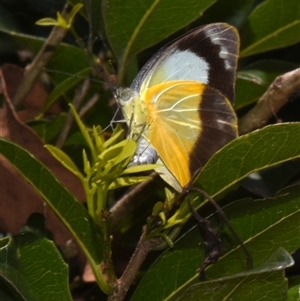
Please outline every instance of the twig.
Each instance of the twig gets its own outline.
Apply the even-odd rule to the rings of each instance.
[[[58,147],[62,147],[67,136],[73,123],[74,118],[72,113],[70,109],[67,115],[66,120],[66,121],[62,130],[57,140],[56,145]],[[89,79],[86,79],[77,91],[73,101],[73,105],[76,111],[79,107],[90,86],[90,82]]]
[[[24,77],[15,94],[13,98],[13,102],[16,108],[20,106],[28,93],[29,93],[43,69],[47,64],[53,55],[57,47],[66,35],[67,31],[64,27],[56,26],[52,30],[48,38],[33,61],[31,65],[27,68],[25,72]],[[68,5],[65,6],[62,12],[63,17],[66,18],[67,16]]]
[[[145,203],[153,193],[159,186],[160,177],[154,171],[151,175],[152,179],[148,181],[143,182],[137,185],[131,190],[127,193],[110,209],[112,225],[116,225],[120,223],[120,221],[124,219],[125,216],[127,216],[137,208],[144,205]]]
[[[79,112],[79,116],[82,118],[97,102],[99,100],[100,96],[98,93],[95,93],[80,110]]]
[[[240,134],[244,134],[249,132],[255,129],[260,128],[268,122],[269,118],[273,116],[282,106],[284,106],[289,99],[290,95],[297,90],[300,90],[300,68],[299,68],[292,71],[277,77],[265,93],[260,99],[254,108],[248,112],[245,116],[240,119],[239,126],[239,130]]]
[[[107,68],[106,63],[108,59],[107,56],[109,55],[108,52],[109,51],[102,51],[98,54],[97,61],[97,65],[93,65],[96,73],[97,74],[102,78],[103,78],[106,85],[106,87],[110,88],[111,91],[114,91],[116,87],[117,78],[115,74],[111,74]]]
[[[147,256],[155,247],[161,243],[161,238],[155,238],[147,240],[145,238],[146,226],[143,227],[143,232],[141,236],[137,246],[124,272],[120,279],[118,281],[118,287],[111,296],[108,297],[108,301],[122,301],[125,297],[125,296],[129,289],[134,279],[142,264]]]

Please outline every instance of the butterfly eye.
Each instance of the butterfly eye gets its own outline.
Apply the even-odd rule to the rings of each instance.
[[[117,99],[118,104],[122,107],[128,106],[132,99],[133,99],[134,95],[134,91],[132,89],[128,88],[118,88],[115,94],[115,98]]]
[[[133,96],[133,91],[129,88],[125,88],[120,91],[119,92],[119,102],[121,105],[121,106],[125,105],[125,103],[129,101]]]

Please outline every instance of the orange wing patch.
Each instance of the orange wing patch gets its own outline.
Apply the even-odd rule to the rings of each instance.
[[[197,140],[200,135],[202,130],[199,110],[205,85],[194,81],[170,81],[148,88],[143,96],[147,110],[147,119],[146,123],[149,127],[144,133],[145,138],[150,141],[152,145],[158,153],[162,161],[183,187],[190,181],[192,176],[189,168],[190,162],[190,155]]]

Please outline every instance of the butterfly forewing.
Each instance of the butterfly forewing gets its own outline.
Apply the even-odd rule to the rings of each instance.
[[[142,69],[130,87],[135,93],[135,97],[130,99],[130,105],[126,105],[126,108],[133,108],[131,112],[126,111],[127,121],[134,132],[142,130],[141,135],[150,143],[145,150],[144,160],[147,149],[154,149],[166,167],[158,169],[163,178],[176,189],[179,190],[190,182],[195,172],[201,168],[217,150],[237,136],[236,116],[232,107],[234,96],[234,88],[239,42],[237,31],[228,24],[216,23],[197,28],[176,40],[159,51]],[[137,157],[134,162],[139,162]]]
[[[229,25],[224,23],[215,23],[200,27],[179,38],[163,48],[142,68],[139,74],[133,82],[132,87],[134,90],[139,91],[167,81],[178,80],[194,80],[209,85],[218,90],[232,103],[234,99],[234,94],[235,72],[237,64],[237,58],[239,50],[239,37],[236,29]]]

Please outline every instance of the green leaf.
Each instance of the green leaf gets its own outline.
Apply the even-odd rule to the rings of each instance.
[[[67,139],[64,144],[64,148],[66,146],[79,146],[79,145],[83,147],[88,147],[88,146],[81,132],[79,131],[76,132],[70,135]]]
[[[77,47],[67,44],[61,43],[56,49],[54,54],[51,60],[47,66],[52,69],[58,71],[66,71],[70,74],[74,74],[89,67],[89,64],[87,56],[83,50]],[[36,55],[43,45],[45,41],[45,39],[13,31],[10,31],[0,27],[0,31],[4,34],[8,35],[20,46],[16,49],[25,48],[33,53],[33,55]],[[51,78],[56,82],[61,82],[66,79],[66,75],[56,72],[51,73]]]
[[[124,140],[124,129],[120,126],[122,125],[118,124],[117,125],[112,134],[110,138],[106,140],[103,144],[103,146],[105,149],[108,148],[113,145]]]
[[[252,173],[277,164],[300,157],[300,145],[298,141],[300,130],[300,123],[284,123],[267,126],[238,138],[228,144],[214,155],[203,168],[194,183],[200,185],[200,187],[208,193],[213,196],[218,194],[247,176]]]
[[[57,12],[57,19],[58,23],[57,26],[59,26],[67,30],[69,29],[69,25],[66,19],[62,16],[60,12]]]
[[[43,26],[58,26],[60,25],[58,21],[56,19],[50,18],[43,18],[39,20],[36,23],[36,25]]]
[[[249,183],[249,179],[257,188],[257,182],[261,182],[263,185],[262,189],[270,195],[261,195],[267,197],[275,194],[278,190],[283,188],[290,183],[292,183],[294,178],[300,173],[300,159],[295,160],[291,160],[278,165],[273,166],[269,168],[263,170],[259,172],[259,174],[255,173],[254,177],[251,176],[246,178],[243,182],[244,187],[247,187],[247,183]],[[286,175],[283,178],[282,175]],[[249,190],[251,191],[251,185]]]
[[[299,301],[300,299],[300,277],[298,274],[297,276],[291,277],[289,278],[289,282],[288,299],[286,300],[291,301]]]
[[[40,114],[44,114],[58,99],[60,97],[70,89],[74,87],[80,83],[83,79],[87,78],[88,75],[91,70],[91,68],[87,68],[75,74],[64,73],[67,77],[68,76],[67,78],[56,86],[49,95],[42,109]]]
[[[125,169],[122,173],[122,175],[136,173],[148,171],[150,171],[160,167],[162,167],[162,165],[160,164],[148,164],[146,165],[139,165],[131,166]]]
[[[286,282],[284,277],[284,273],[281,269],[289,266],[292,261],[291,257],[285,256],[287,257],[286,261],[278,261],[274,263],[274,258],[270,258],[269,261],[274,264],[274,268],[268,267],[267,273],[264,266],[260,267],[255,270],[243,273],[234,277],[219,279],[217,286],[214,282],[214,292],[210,292],[212,287],[211,283],[203,283],[197,284],[188,289],[178,298],[171,298],[170,300],[178,300],[186,301],[199,300],[198,298],[204,298],[208,295],[216,300],[226,299],[226,297],[230,297],[231,300],[259,300],[263,292],[264,300],[285,300],[286,290]],[[262,283],[267,283],[263,287]],[[280,269],[277,268],[280,264]]]
[[[0,147],[1,153],[6,159],[10,161],[13,165],[44,199],[44,200],[74,237],[84,252],[94,272],[97,281],[102,290],[109,295],[111,288],[106,279],[101,268],[101,264],[104,258],[103,245],[103,238],[100,230],[81,203],[71,194],[66,189],[52,174],[48,169],[31,154],[17,145],[0,137]]]
[[[150,180],[153,178],[149,176],[137,176],[135,177],[120,177],[114,180],[109,186],[109,190],[111,190],[124,187],[129,186],[135,185],[145,181]]]
[[[199,300],[194,296],[205,296],[210,292],[214,291],[213,296],[215,300],[221,300],[229,296],[231,300],[258,300],[263,293],[265,299],[274,300],[285,300],[286,290],[286,282],[283,269],[293,264],[292,257],[282,249],[280,249],[270,257],[263,265],[246,272],[238,274],[232,277],[226,277],[219,279],[219,281],[212,283],[199,283],[190,287],[178,298],[172,298],[169,300],[182,300],[186,301]],[[283,292],[280,295],[279,292]]]
[[[292,64],[288,62],[281,61],[275,60],[265,60],[261,61],[258,61],[245,67],[237,73],[236,91],[236,95],[235,108],[237,110],[243,107],[258,101],[259,99],[267,89],[271,83],[275,80],[276,77],[294,69],[297,68],[296,64]]]
[[[101,1],[97,0],[69,0],[67,1],[73,5],[76,5],[83,2],[84,3],[84,7],[80,10],[80,14],[87,20],[88,20],[89,26],[89,33],[92,34],[92,37],[95,37],[96,35],[101,36],[103,35],[103,21],[101,15],[102,17],[102,5]]]
[[[94,0],[83,0],[87,14],[89,22],[90,30],[90,32],[94,38],[96,35],[101,36],[103,35],[103,26],[102,13],[102,9],[101,4],[102,6],[102,1]]]
[[[83,4],[81,3],[77,3],[79,4],[74,5],[69,15],[69,19],[68,22],[69,26],[72,26],[73,24],[74,19],[76,15],[83,6]]]
[[[53,242],[29,232],[2,239],[0,251],[1,258],[0,269],[1,280],[13,296],[21,300],[31,301],[40,300],[46,301],[61,300],[72,300],[69,289],[68,280],[68,269],[67,265],[63,260],[59,252]],[[2,287],[0,293],[2,296]]]
[[[136,142],[132,140],[123,140],[123,141],[111,146],[102,152],[99,156],[100,159],[104,161],[111,161],[113,165],[119,164],[121,162],[130,157],[132,157],[136,149]]]
[[[66,121],[66,115],[65,113],[61,113],[56,115],[51,118],[35,120],[27,123],[37,134],[41,139],[43,142],[48,143],[53,139],[58,136],[61,132],[61,130],[64,125]]]
[[[1,28],[13,31],[18,31],[19,29],[19,25],[15,18],[14,17],[7,9],[7,8],[4,3],[1,3],[0,5],[1,15],[0,24],[0,28]],[[4,47],[4,45],[1,45],[1,47]],[[3,44],[3,39],[2,42]]]
[[[283,269],[292,265],[293,259],[281,249],[283,248],[290,253],[297,249],[300,244],[300,238],[298,234],[300,230],[300,185],[295,185],[281,191],[273,198],[258,200],[245,199],[234,202],[225,208],[224,211],[230,222],[252,256],[254,264],[254,270],[247,270],[245,254],[228,229],[221,234],[221,238],[226,247],[226,252],[217,263],[206,269],[206,282],[199,282],[197,270],[204,259],[204,252],[202,240],[197,227],[183,235],[175,244],[174,248],[167,251],[157,260],[144,276],[130,301],[144,300],[158,301],[167,300],[207,300],[207,295],[216,300],[244,300],[248,301],[257,300],[262,293],[262,300],[282,301],[286,300],[287,287]],[[219,219],[217,213],[209,219],[215,225]],[[191,297],[190,293],[194,291],[194,297]],[[201,243],[199,248],[199,239]]]
[[[258,171],[275,165],[284,162],[300,157],[300,145],[298,141],[300,130],[300,123],[282,123],[268,126],[237,138],[228,144],[216,153],[213,156],[202,169],[192,185],[200,187],[207,193],[213,197],[221,194],[247,176]],[[176,217],[176,222],[181,221],[185,221],[190,217],[191,213],[188,206],[183,205]],[[203,198],[195,198],[192,205],[198,208],[207,202],[207,200],[203,202]],[[174,222],[174,217],[170,217],[168,226]]]
[[[73,105],[71,104],[69,104],[70,108],[78,126],[86,142],[93,154],[94,158],[96,157],[96,154],[92,140],[86,128],[86,127],[82,121],[80,117],[77,113]]]
[[[282,0],[266,0],[257,6],[250,16],[247,23],[246,22],[241,32],[241,48],[240,57],[244,57],[263,52],[292,45],[300,41],[300,5],[298,0],[292,0],[288,1]]]
[[[153,45],[167,37],[171,34],[182,28],[201,16],[205,9],[206,9],[216,1],[214,0],[205,0],[201,1],[195,0],[177,0],[175,6],[173,0],[155,1],[146,0],[141,2],[133,0],[125,1],[119,0],[109,2],[103,1],[103,6],[104,22],[106,29],[106,35],[119,63],[119,74],[121,81],[124,75],[124,69],[129,58],[148,47]]]
[[[236,0],[230,0],[232,1],[224,0],[218,0],[211,6],[206,10],[201,18],[201,24],[207,24],[215,22],[225,22],[230,24],[238,28],[243,24],[244,24],[252,10],[255,0],[242,0],[244,1]]]
[[[83,176],[75,164],[69,156],[60,149],[54,146],[50,145],[45,145],[45,148],[64,166],[70,171],[82,180],[83,180]]]

